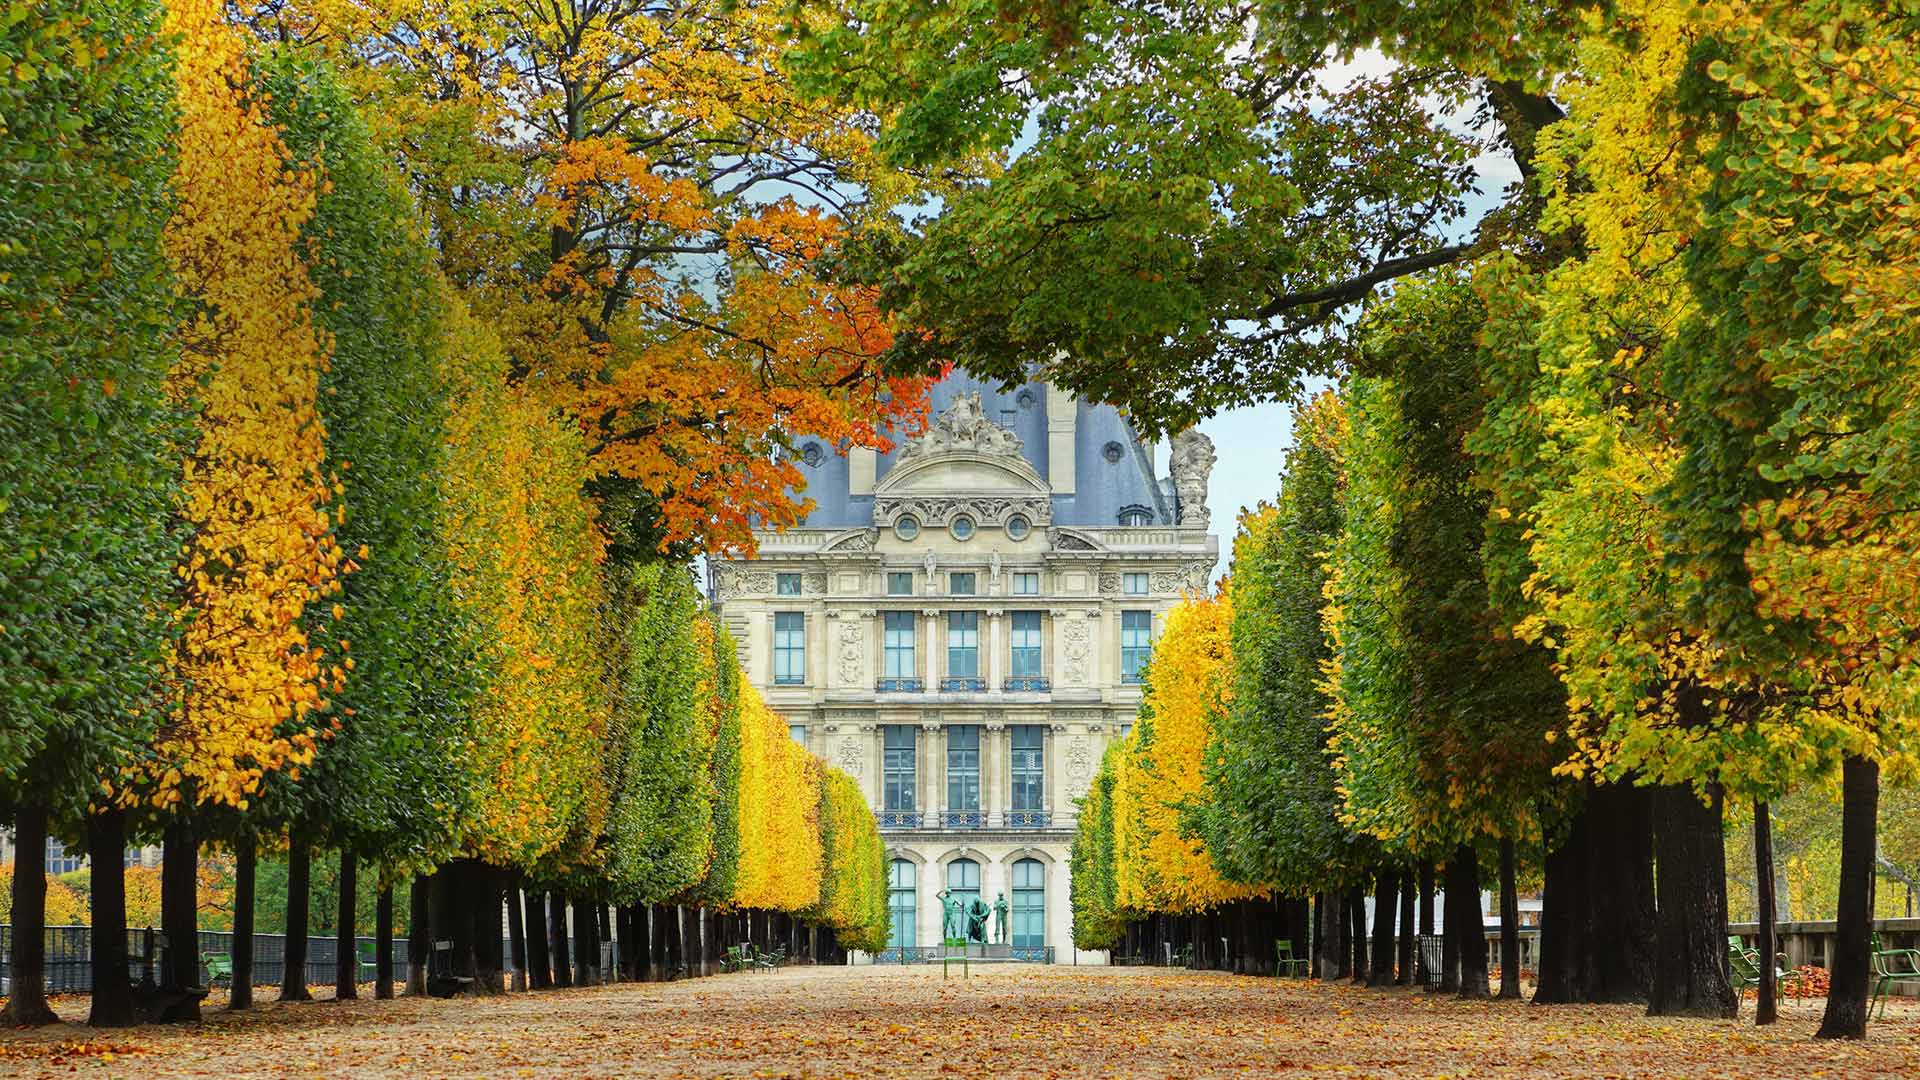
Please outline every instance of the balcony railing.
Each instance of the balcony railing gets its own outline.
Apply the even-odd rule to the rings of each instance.
[[[921,693],[924,685],[922,680],[917,678],[882,678],[876,682],[876,693]]]
[[[939,687],[942,692],[984,692],[988,689],[986,679],[967,677],[950,677],[940,680]]]
[[[878,826],[883,829],[920,829],[924,814],[916,810],[880,810],[875,812]]]
[[[1012,677],[1005,680],[1003,689],[1008,692],[1045,692],[1050,691],[1050,680],[1044,677],[1032,676]]]
[[[942,827],[952,829],[979,829],[985,826],[985,814],[978,810],[951,810],[942,812],[941,817]]]
[[[1047,810],[1009,810],[1006,816],[1007,828],[1047,828],[1051,822],[1051,813]]]

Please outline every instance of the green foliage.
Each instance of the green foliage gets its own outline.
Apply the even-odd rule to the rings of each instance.
[[[155,674],[168,647],[172,565],[181,535],[172,514],[179,471],[173,453],[183,420],[162,392],[172,352],[173,291],[159,243],[170,209],[171,84],[155,6],[145,0],[78,0],[60,5],[16,5],[0,23],[0,369],[0,811],[32,797],[70,821],[100,789],[100,780],[145,749],[158,721]]]
[[[346,845],[379,862],[427,865],[449,853],[454,821],[469,805],[466,771],[459,767],[477,675],[471,642],[475,633],[449,585],[449,565],[436,514],[449,407],[441,360],[442,307],[428,251],[407,193],[379,155],[347,91],[328,69],[290,50],[254,65],[288,149],[297,159],[315,162],[326,182],[306,231],[309,271],[320,292],[315,317],[332,338],[332,360],[321,381],[327,456],[340,481],[338,540],[356,564],[344,579],[344,618],[332,622],[323,611],[310,621],[316,642],[348,670],[344,691],[333,699],[334,730],[309,773],[300,778],[289,815],[319,828],[328,846]]]
[[[1114,816],[1114,791],[1123,743],[1111,743],[1088,791],[1080,803],[1075,835],[1070,848],[1070,882],[1073,944],[1079,949],[1110,949],[1119,945],[1129,917],[1118,908]]]
[[[1231,634],[1234,667],[1232,700],[1207,751],[1206,778],[1214,796],[1198,815],[1208,852],[1224,876],[1242,882],[1267,883],[1297,896],[1336,882],[1356,867],[1356,841],[1339,819],[1340,802],[1326,750],[1326,715],[1330,702],[1319,683],[1330,653],[1322,626],[1327,571],[1326,558],[1341,530],[1342,453],[1346,423],[1343,403],[1328,392],[1297,415],[1279,500],[1244,515],[1234,545],[1231,585],[1234,606]]]
[[[709,770],[713,795],[710,836],[711,848],[704,877],[689,895],[698,902],[725,908],[734,894],[741,849],[738,809],[741,768],[741,741],[739,694],[742,677],[734,640],[716,615],[709,610],[699,615],[705,626],[704,636],[709,650],[712,688],[708,694],[708,723],[713,733]]]
[[[840,946],[874,952],[885,948],[889,939],[888,868],[885,846],[874,817],[856,781],[838,769],[822,768],[820,774],[821,893],[819,902],[801,918],[833,928]]]

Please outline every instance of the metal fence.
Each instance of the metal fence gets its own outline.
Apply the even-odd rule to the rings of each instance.
[[[92,930],[83,926],[52,926],[45,928],[47,989],[49,993],[86,993],[92,990]],[[129,976],[136,981],[149,977],[157,980],[164,935],[154,927],[128,929]],[[258,987],[282,984],[285,972],[285,935],[256,933],[253,938],[254,984]],[[311,984],[331,984],[336,976],[337,940],[332,934],[308,938],[307,981]],[[197,943],[198,955],[231,955],[233,939],[231,932],[199,931]],[[376,939],[359,936],[356,947],[360,957],[360,982],[373,979]],[[0,993],[8,993],[7,974],[11,966],[11,927],[0,923]],[[393,944],[394,979],[404,982],[408,973],[407,941],[397,938]],[[199,969],[201,985],[208,983],[204,960]]]
[[[972,960],[1005,960],[1032,963],[1050,964],[1054,962],[1055,950],[1054,946],[1015,946],[1004,944],[983,945],[974,942],[963,949],[957,945],[952,953],[944,946],[920,946],[890,947],[871,954],[874,964],[911,964],[936,962],[947,956],[958,959],[963,951]]]

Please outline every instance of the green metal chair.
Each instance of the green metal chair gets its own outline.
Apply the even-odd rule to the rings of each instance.
[[[1279,939],[1275,941],[1276,963],[1276,977],[1306,977],[1310,970],[1310,958],[1294,957],[1291,939]]]
[[[209,985],[230,986],[232,978],[232,960],[228,953],[202,953],[201,960],[207,972]]]
[[[1878,1016],[1883,1019],[1888,991],[1898,983],[1920,982],[1920,949],[1883,949],[1880,936],[1876,933],[1871,936],[1873,974],[1876,980],[1870,1010],[1877,1006]]]
[[[1757,950],[1746,948],[1742,939],[1736,935],[1729,935],[1728,940],[1730,974],[1735,990],[1742,991],[1747,988],[1757,988],[1764,977],[1760,955]],[[1793,985],[1798,989],[1801,976],[1788,965],[1786,955],[1780,952],[1776,957],[1772,974],[1779,996],[1786,996],[1788,986]]]

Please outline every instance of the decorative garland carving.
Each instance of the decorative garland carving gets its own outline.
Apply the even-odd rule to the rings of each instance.
[[[940,527],[948,525],[955,517],[965,515],[980,525],[1003,526],[1008,519],[1016,515],[1026,516],[1033,525],[1045,526],[1051,522],[1051,500],[1043,496],[887,496],[876,496],[875,523],[889,529],[902,516],[912,516],[924,526]]]

